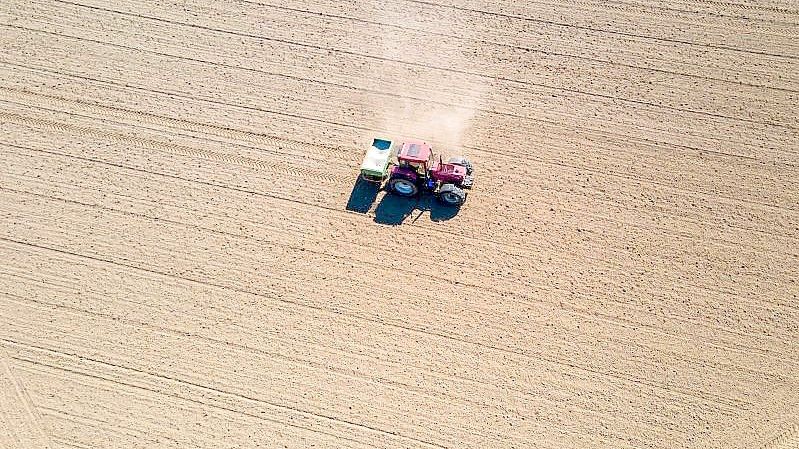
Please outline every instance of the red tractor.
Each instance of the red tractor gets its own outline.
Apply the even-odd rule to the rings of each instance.
[[[429,191],[435,194],[442,203],[452,206],[460,206],[465,202],[467,194],[465,190],[471,188],[473,183],[472,166],[469,160],[463,157],[457,157],[451,158],[445,163],[440,155],[435,162],[431,146],[421,141],[410,141],[403,144],[397,156],[398,164],[392,167],[387,185],[388,190],[397,195],[409,197],[417,195],[421,190]]]

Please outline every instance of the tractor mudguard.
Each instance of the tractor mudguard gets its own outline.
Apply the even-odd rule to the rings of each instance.
[[[406,179],[414,183],[418,182],[418,175],[415,171],[411,169],[398,166],[395,166],[391,168],[390,177],[391,179],[400,178]]]

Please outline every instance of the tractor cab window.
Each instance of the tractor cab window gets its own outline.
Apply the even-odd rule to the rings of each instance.
[[[424,164],[419,162],[413,162],[405,160],[399,162],[400,167],[412,169],[413,170],[420,174],[424,174],[425,170]]]

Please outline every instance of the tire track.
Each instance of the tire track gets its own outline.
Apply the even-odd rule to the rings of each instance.
[[[527,409],[521,404],[519,404],[519,410],[515,407],[511,407],[510,409],[506,409],[501,413],[505,414],[509,414],[514,415],[517,411],[522,412]],[[655,427],[659,427],[663,425],[663,423],[657,423],[641,422],[640,424],[644,425],[648,428],[651,428],[649,424],[654,424]],[[540,416],[539,419],[549,421],[548,417],[549,418],[554,418],[557,422],[557,414],[550,417],[544,416]],[[68,351],[73,352],[77,351],[74,346],[73,347],[65,348],[63,349]],[[545,400],[545,402],[551,405],[556,405],[557,401],[551,402],[553,401]],[[217,387],[221,389],[231,390],[223,384]],[[168,376],[173,377],[182,377],[177,373],[172,374],[168,374]],[[496,438],[497,434],[492,434],[491,438]],[[568,414],[569,415],[573,415],[570,409]],[[525,440],[521,440],[520,442],[527,441]],[[141,363],[146,363],[145,361]],[[543,415],[547,415],[546,413]],[[533,406],[532,405],[527,406]]]
[[[731,294],[736,294],[736,292],[728,292]],[[703,286],[697,286],[701,288]]]
[[[592,42],[589,47],[582,46],[572,47],[565,41],[559,40],[555,43],[549,41],[541,42],[536,38],[532,43],[524,38],[525,27],[516,26],[517,30],[499,32],[491,26],[497,24],[487,23],[457,33],[466,34],[462,38],[453,31],[444,32],[426,29],[415,30],[410,36],[422,35],[460,46],[471,46],[479,41],[486,41],[493,55],[516,55],[526,62],[540,61],[548,67],[553,63],[560,65],[564,63],[580,68],[579,61],[588,66],[600,66],[605,68],[604,72],[619,74],[630,72],[632,81],[639,78],[641,74],[649,76],[666,72],[674,72],[674,77],[689,76],[685,81],[704,79],[744,87],[740,82],[751,84],[751,88],[795,89],[796,80],[775,75],[775,67],[783,67],[782,73],[791,73],[792,61],[772,61],[757,65],[735,63],[734,59],[740,55],[718,52],[696,56],[712,57],[712,61],[700,66],[690,62],[693,56],[674,51],[668,59],[654,58],[648,54],[646,43],[627,39],[624,45],[614,46],[612,53],[605,53],[604,49],[613,39],[605,37],[602,42]],[[319,26],[330,26],[332,31],[340,31],[352,27],[368,26],[373,28],[409,25],[388,23],[394,21],[382,18],[379,23],[375,17],[383,17],[374,3],[359,5],[357,9],[349,8],[346,16],[336,17],[342,14],[341,8],[332,8],[317,0],[313,6],[293,0],[280,5],[261,4],[265,8],[288,18],[290,9],[280,9],[286,7],[304,11],[312,6],[321,12],[308,12],[304,22],[323,21]],[[76,15],[82,9],[78,7],[69,8],[79,11],[63,12],[66,18],[56,21],[46,19],[58,15],[47,11],[56,7],[38,3],[33,8],[42,8],[38,19],[31,19],[18,12],[18,17],[10,16],[4,21],[61,31],[72,29],[78,26]],[[81,28],[81,35],[94,34],[98,39],[126,44],[125,40],[119,40],[119,34],[107,35]],[[168,46],[173,40],[164,36],[155,41],[150,41],[138,47],[151,48],[157,43],[159,47]],[[297,51],[285,49],[277,52],[273,55],[277,59],[284,59]],[[137,32],[127,32],[128,37],[150,33],[162,36],[168,33],[155,31],[145,32],[143,28]],[[389,2],[385,14],[394,16],[403,14]],[[104,19],[119,21],[131,21],[126,16],[118,17],[109,13]],[[142,22],[148,27],[166,27],[156,23]],[[559,32],[545,31],[545,36],[557,37]],[[671,88],[681,88],[684,83],[668,83]],[[589,33],[584,32],[574,39],[588,39]],[[274,42],[266,42],[277,49],[286,46]],[[350,41],[348,48],[361,48]],[[184,47],[177,38],[176,43],[178,48]],[[402,28],[405,33],[417,28]],[[697,53],[697,49],[687,49],[691,53]],[[539,71],[535,70],[527,75],[533,76]],[[240,22],[236,24],[246,26],[246,22]],[[326,57],[323,53],[314,57]],[[191,50],[199,48],[192,45]],[[539,54],[541,58],[531,57]],[[178,54],[185,53],[178,49]]]
[[[637,7],[659,10],[676,12],[691,15],[696,14],[724,18],[729,18],[743,20],[754,20],[772,24],[788,26],[799,26],[799,22],[789,22],[784,20],[762,17],[752,17],[740,15],[732,15],[721,12],[709,10],[680,8],[669,6],[641,3],[614,0],[615,3]],[[786,11],[780,11],[779,8],[760,8],[756,5],[745,5],[739,4],[734,8],[741,12],[745,10],[750,11],[757,10],[775,12],[785,14]],[[723,2],[703,2],[695,1],[692,3],[716,3],[716,6],[722,6]],[[601,3],[596,6],[601,6]]]
[[[37,280],[37,282],[38,282],[38,281]]]
[[[339,156],[340,152],[331,147],[320,145],[313,145],[303,142],[227,127],[197,122],[128,109],[117,106],[101,105],[85,99],[70,98],[38,92],[34,92],[23,88],[15,88],[0,85],[0,100],[24,106],[32,106],[53,111],[68,113],[84,117],[105,120],[109,116],[131,120],[126,124],[139,126],[144,123],[160,126],[165,128],[193,132],[201,135],[209,134],[237,141],[242,141],[258,145],[263,145],[272,151],[279,152],[286,149],[294,150],[294,153],[279,153],[294,156],[300,155],[309,157],[318,153],[330,157]],[[77,105],[83,110],[94,113],[95,116],[82,115],[66,110]],[[43,108],[35,103],[43,101],[47,107]],[[192,138],[203,138],[191,135]],[[313,148],[312,152],[307,150]]]
[[[671,184],[646,178],[610,171],[606,171],[544,158],[531,154],[524,155],[534,161],[544,164],[553,165],[571,169],[588,171],[602,175],[624,179],[629,181],[638,182],[642,181],[674,191],[695,194],[698,192],[694,189],[676,187]],[[277,111],[238,104],[223,103],[219,101],[188,96],[177,93],[145,89],[155,93],[174,96],[179,96],[191,99],[272,114],[281,115],[300,120],[315,122],[374,133],[381,131],[371,127],[347,123],[343,123],[295,114],[288,114],[282,111]],[[784,206],[743,198],[739,196],[734,197],[713,192],[712,196],[734,203],[741,202],[754,205],[788,211],[794,210]],[[702,153],[716,154],[761,162],[759,159],[733,154],[717,152],[710,150],[684,146],[678,146],[685,149]],[[508,157],[516,157],[508,152],[483,148],[477,148],[466,145],[462,147],[474,153],[483,153]],[[118,83],[94,79],[88,79],[92,81],[106,83],[114,85],[124,86]],[[794,165],[786,162],[781,164],[793,169]],[[711,195],[711,193],[700,191],[704,195]],[[655,142],[659,144],[672,145],[664,142]],[[339,182],[345,178],[338,178]],[[523,180],[522,184],[530,180]]]
[[[21,125],[42,129],[49,129],[54,131],[76,133],[83,136],[99,138],[125,144],[134,144],[139,147],[178,155],[244,166],[270,172],[276,172],[295,177],[315,178],[331,182],[341,182],[345,179],[306,169],[297,169],[275,163],[252,158],[232,155],[226,155],[176,144],[168,144],[154,140],[81,126],[24,116],[19,114],[0,111],[0,119]]]
[[[707,0],[691,0],[697,3],[709,4],[720,7],[729,7],[744,10],[762,10],[776,12],[791,15],[795,15],[799,16],[799,10],[795,10],[791,9],[773,6],[760,5],[756,3],[746,3],[730,2]]]
[[[8,449],[49,449],[53,447],[50,440],[50,436],[42,424],[42,420],[32,403],[25,388],[13,371],[9,357],[2,345],[0,345],[0,421],[5,421],[6,429],[11,433],[4,435],[0,435],[0,445]]]
[[[780,436],[763,446],[762,449],[799,449],[799,425],[793,425],[785,431]]]
[[[87,161],[121,169],[147,174],[161,176],[171,179],[191,183],[197,183],[238,192],[261,196],[270,199],[291,202],[301,205],[321,208],[339,214],[350,214],[361,215],[354,212],[339,208],[313,202],[304,201],[287,196],[255,191],[235,186],[204,181],[182,177],[159,171],[152,171],[131,166],[94,158],[88,158],[80,156],[5,143],[7,145],[13,148]],[[655,232],[663,232],[677,236],[684,235],[680,233],[674,233],[670,227],[659,227],[588,213],[577,210],[563,209],[561,205],[547,202],[543,203],[550,206],[556,206],[568,212],[579,215],[583,215],[603,221],[613,222]],[[514,250],[521,243],[517,241],[510,243],[475,235],[469,235],[469,239],[494,246],[503,248],[510,255],[518,256]],[[461,234],[434,226],[422,225],[423,233],[435,233],[450,238],[462,238]],[[711,239],[725,245],[737,245],[741,242],[715,238]],[[765,235],[774,235],[761,230],[754,230]],[[414,232],[413,227],[409,227],[407,232]]]
[[[671,20],[681,25],[685,24],[696,26],[703,22],[697,21],[685,21],[692,16],[701,15],[715,17],[722,17],[730,19],[746,19],[746,18],[703,12],[689,11],[660,6],[656,4],[649,5],[638,3],[619,1],[595,2],[590,2],[575,0],[566,0],[559,3],[552,3],[544,1],[532,1],[528,3],[552,6],[559,6],[563,4],[575,5],[587,12],[594,12],[598,10],[605,10],[610,11],[620,16],[626,13],[636,13],[640,14],[645,11],[647,17],[658,17]],[[782,37],[791,37],[792,35],[787,32],[776,32],[773,30],[769,30],[770,35]],[[766,20],[755,18],[753,20],[764,21],[775,25],[784,24],[778,21]],[[794,23],[784,23],[786,25],[797,25]],[[662,11],[659,13],[653,13],[653,11]],[[639,9],[634,10],[630,7]]]
[[[352,128],[363,131],[374,131],[374,127],[359,126],[330,120],[291,114],[281,110],[275,110],[245,105],[240,103],[234,104],[210,98],[200,98],[180,92],[160,90],[135,86],[113,80],[107,80],[71,73],[24,65],[3,61],[3,64],[25,70],[55,74],[97,83],[112,85],[121,88],[133,89],[208,102],[236,108],[258,111],[293,118],[298,118],[341,127]],[[665,145],[676,149],[703,152],[750,160],[759,160],[748,156],[722,151],[677,144],[649,138],[644,138],[628,134],[608,133],[607,128],[598,129],[589,127],[567,125],[568,129],[585,130],[593,134],[618,136],[650,144]],[[480,108],[471,108],[465,105],[457,104],[442,103],[442,106],[450,106],[482,112],[488,114],[533,121],[547,125],[560,126],[564,124],[551,120]],[[328,85],[349,90],[360,91],[383,95],[381,91],[371,91],[334,83]],[[318,84],[318,80],[299,77],[291,77],[297,81]],[[414,97],[401,97],[405,99],[422,101],[425,99]],[[785,162],[789,166],[795,165]],[[210,61],[212,65],[217,64]]]
[[[509,247],[504,250],[508,251],[508,257],[521,258],[529,257],[530,255],[528,250],[520,252],[518,248],[514,249],[516,247]],[[436,232],[435,225],[429,228],[419,232],[420,237],[424,236],[426,232]],[[492,242],[485,239],[481,241],[490,245],[505,246],[498,242]],[[128,168],[130,167],[120,166],[117,164],[104,164],[107,165],[122,168]],[[697,285],[695,287],[699,289],[704,290],[708,288],[707,286]],[[145,170],[142,172],[157,175],[161,175],[158,173]],[[725,290],[724,294],[738,294],[739,292],[732,291],[727,293]],[[71,156],[58,153],[53,153],[60,156],[64,156],[71,157]],[[104,162],[91,159],[85,159],[94,162],[98,162],[102,163]],[[317,204],[310,204],[306,202],[302,203],[306,205],[317,206]],[[413,232],[415,235],[416,231],[410,230],[408,232]],[[340,211],[337,213],[347,213],[344,211]],[[135,171],[142,171],[140,170],[134,170]]]
[[[520,292],[515,292],[525,298],[525,300],[515,298],[511,298],[512,301],[523,306],[528,305],[534,305],[531,298],[521,294]],[[616,324],[627,321],[613,316],[602,316],[601,319],[608,320],[609,323]],[[669,319],[679,319],[681,321],[691,322],[684,317],[679,318],[675,315],[671,314]],[[565,307],[578,315],[583,315],[584,313],[578,309],[574,309],[570,307]],[[546,290],[546,288],[538,283],[532,286],[539,290],[543,289]],[[584,315],[590,319],[592,318],[597,319],[601,315],[589,314],[590,315]],[[370,265],[369,261],[358,260],[354,263]],[[475,285],[470,283],[456,282],[457,286]],[[497,290],[495,293],[504,297],[504,291]],[[708,286],[696,285],[696,288],[701,289],[707,288]],[[584,300],[591,302],[591,297],[585,297]],[[234,233],[230,233],[231,236],[238,236],[241,234]],[[332,257],[339,257],[335,254],[326,254]],[[216,233],[216,229],[207,228],[212,232]],[[379,267],[379,262],[373,265],[375,267]],[[271,244],[280,243],[279,238],[277,242],[273,242]],[[122,213],[126,213],[126,211],[119,211]],[[310,253],[315,253],[312,249]],[[112,208],[108,210],[117,210]],[[630,323],[632,324],[639,325],[636,323]],[[67,202],[71,202],[68,199]],[[732,294],[737,294],[733,292]]]
[[[671,6],[667,3],[659,4],[650,4],[631,1],[614,0],[606,2],[574,2],[593,6],[599,8],[603,8],[606,3],[612,3],[620,5],[624,5],[628,8],[638,8],[648,10],[654,10],[665,11],[687,15],[694,15],[709,16],[729,19],[746,20],[751,20],[778,25],[792,26],[799,25],[799,22],[790,22],[782,20],[757,16],[755,17],[750,17],[739,15],[731,15],[726,13],[726,11],[719,12],[710,10],[694,9],[689,9]],[[756,9],[757,5],[739,5],[738,11],[748,10],[751,11]],[[773,12],[784,13],[784,11],[778,11],[779,8],[762,8],[759,10]],[[702,3],[695,0],[693,3]]]
[[[568,23],[564,22],[524,16],[519,14],[506,13],[465,6],[460,6],[451,2],[445,3],[427,0],[405,0],[405,3],[436,7],[457,12],[465,12],[483,16],[491,16],[543,24],[572,31],[576,29],[614,36],[632,37],[657,42],[666,42],[688,46],[703,48],[721,49],[746,54],[760,55],[794,59],[799,59],[799,56],[779,54],[756,50],[740,48],[710,43],[702,43],[678,39],[641,34],[625,31],[614,30]],[[68,0],[52,0],[61,3],[78,4],[82,6],[100,8],[99,6],[82,4]]]
[[[684,188],[675,188],[670,184],[634,176],[594,169],[586,169],[582,166],[561,162],[552,161],[537,157],[531,157],[531,159],[545,164],[550,164],[570,169],[591,171],[602,175],[620,178],[635,182],[641,182],[642,180],[650,184],[660,186],[675,192],[696,194],[697,192],[693,190]],[[712,196],[724,199],[728,204],[745,203],[767,208],[789,212],[794,211],[782,205],[775,205],[747,199],[729,197],[725,195],[714,195]],[[511,156],[505,152],[480,149],[474,149],[475,152],[483,152],[491,154]],[[343,174],[336,179],[340,182],[343,180],[348,183],[350,179]],[[768,231],[745,227],[746,230],[757,232],[766,232]],[[349,127],[358,127],[357,125],[339,124],[340,126]],[[304,118],[314,122],[314,118]],[[360,129],[370,129],[365,127],[360,127]],[[710,193],[702,193],[706,196]],[[523,184],[530,181],[524,181]]]
[[[24,192],[34,196],[39,196],[90,207],[98,207],[104,210],[115,211],[125,214],[133,212],[114,208],[109,208],[96,204],[85,203],[61,197],[53,197],[32,192]],[[523,252],[520,248],[510,248],[511,252],[506,253],[507,257],[512,257],[520,260],[525,259],[536,260],[527,247]],[[590,254],[585,256],[603,266],[607,264],[613,269],[621,272],[630,268],[611,262],[607,262],[602,257],[593,258]],[[313,247],[304,247],[290,247],[293,249],[307,251],[310,253],[331,257],[340,257],[335,253],[314,250]],[[141,216],[151,219],[162,220],[188,226],[196,226],[198,225],[163,218],[147,214]],[[238,233],[230,233],[226,231],[221,231],[214,228],[199,227],[214,233],[220,232],[226,235],[245,236],[244,234]],[[352,260],[357,263],[363,263],[376,268],[383,266],[382,262],[371,263],[360,258]],[[458,285],[468,286],[476,288],[480,285],[459,279]],[[284,232],[279,229],[270,229],[267,234],[276,236]],[[427,231],[420,231],[408,230],[415,235],[419,234],[419,237],[425,237]],[[281,237],[276,241],[272,239],[267,241],[271,244],[279,244],[283,245],[282,240],[285,237]],[[446,283],[450,283],[450,279],[436,276],[431,274],[432,277]],[[706,290],[710,287],[701,285],[695,285],[694,287],[700,290]],[[505,290],[488,289],[498,294],[506,293]],[[198,215],[207,216],[207,211],[195,211]],[[380,254],[380,247],[375,247],[374,254]],[[5,190],[17,192],[23,192],[12,188],[5,188]],[[536,283],[535,288],[544,289],[542,285]],[[724,292],[724,293],[736,295],[740,292]],[[361,243],[352,243],[358,247],[361,247]],[[285,239],[291,239],[291,235],[286,235]],[[260,221],[253,225],[261,226]],[[254,237],[247,235],[248,239]],[[369,242],[365,246],[370,247]],[[419,263],[424,262],[420,258]],[[257,242],[262,240],[256,238]],[[59,153],[54,153],[63,156],[65,156]]]

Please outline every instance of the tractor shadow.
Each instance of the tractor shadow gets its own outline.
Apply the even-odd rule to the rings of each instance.
[[[460,207],[445,206],[438,201],[433,195],[422,193],[420,197],[414,198],[408,198],[390,194],[386,192],[376,207],[375,212],[374,221],[380,224],[385,224],[394,226],[402,224],[405,220],[410,218],[414,222],[417,220],[427,211],[431,221],[437,222],[449,220],[455,217],[460,212]]]
[[[359,175],[355,181],[346,208],[347,210],[365,214],[369,211],[376,200],[380,189],[379,185],[363,180]]]
[[[418,198],[410,198],[402,197],[385,192],[374,212],[374,220],[376,223],[390,225],[394,226],[402,224],[411,214],[416,208],[418,202]]]
[[[434,195],[424,195],[420,201],[420,208],[423,207],[423,210],[429,212],[430,221],[439,222],[446,221],[452,219],[460,212],[461,206],[449,206],[442,204]]]
[[[391,194],[383,189],[377,184],[364,181],[359,175],[355,181],[346,206],[346,210],[364,214],[369,212],[377,200],[378,196],[382,196],[374,211],[374,219],[376,223],[394,226],[402,224],[413,215],[413,222],[419,219],[427,211],[431,221],[438,222],[449,220],[455,217],[460,212],[460,207],[445,206],[439,202],[435,196],[428,193],[422,193],[419,197],[409,198]]]

